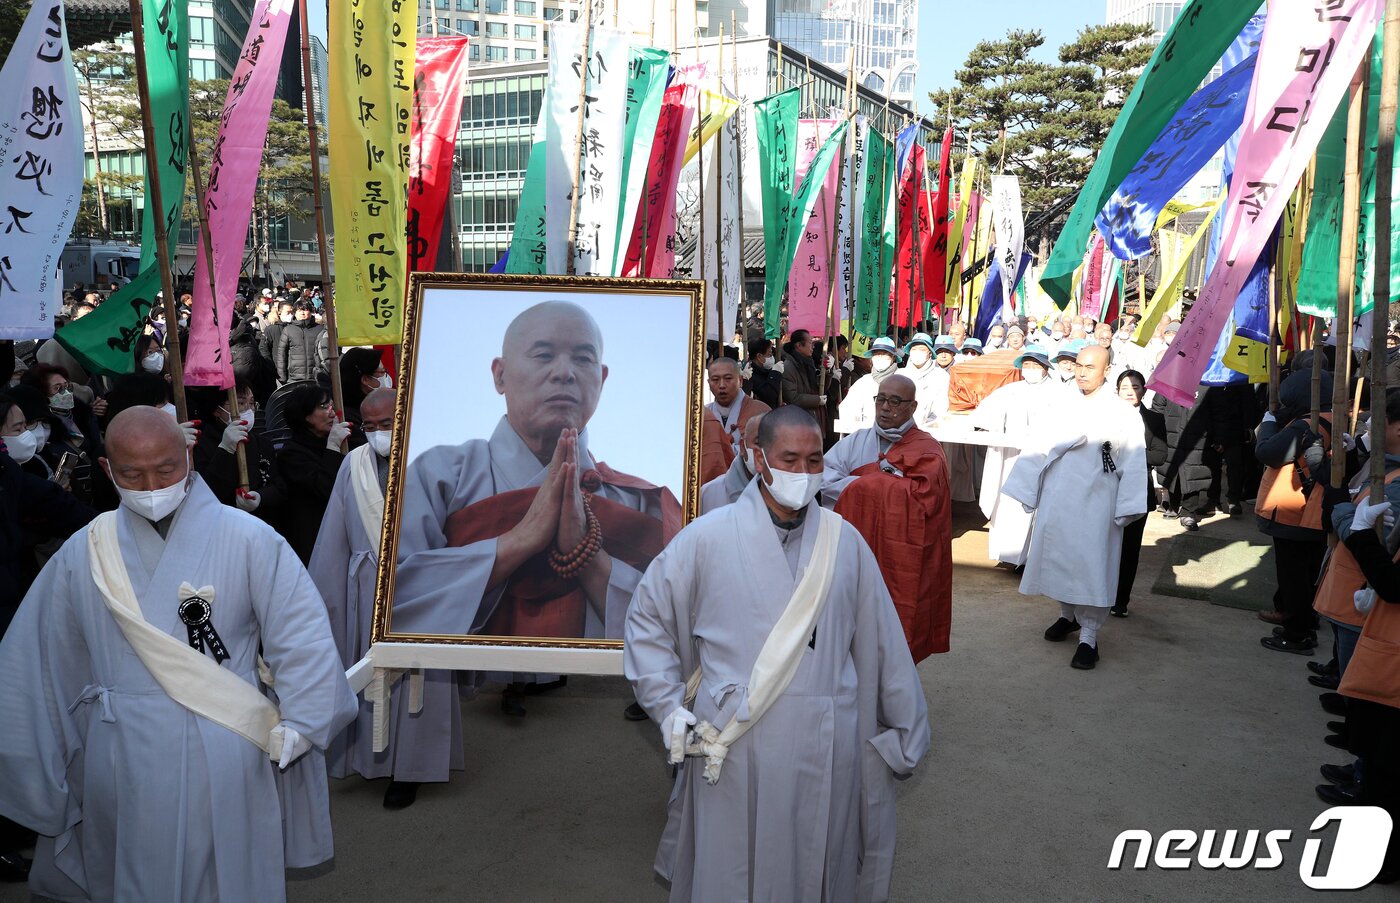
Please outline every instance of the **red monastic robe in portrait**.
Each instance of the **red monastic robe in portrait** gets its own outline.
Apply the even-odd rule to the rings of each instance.
[[[842,491],[834,510],[855,526],[874,552],[904,629],[915,663],[934,653],[949,651],[952,589],[951,500],[948,465],[939,441],[915,427],[888,450],[885,459],[905,476],[899,477],[881,471],[879,460],[857,468],[852,475],[859,477]]]
[[[561,578],[550,567],[547,549],[528,560],[510,577],[501,598],[480,632],[485,635],[524,637],[583,637],[587,600],[577,580]],[[596,469],[585,472],[580,480],[585,492],[598,489],[602,483],[651,495],[662,516],[660,520],[593,493],[589,501],[601,528],[604,552],[642,572],[681,528],[682,510],[670,490],[615,471],[598,461]],[[447,518],[446,533],[449,547],[458,547],[497,537],[520,523],[538,491],[538,486],[496,494],[459,510]]]

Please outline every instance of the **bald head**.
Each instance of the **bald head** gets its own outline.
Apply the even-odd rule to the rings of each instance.
[[[362,417],[369,419],[379,419],[385,416],[392,416],[396,398],[395,390],[387,388],[378,388],[366,395],[360,406]]]
[[[888,377],[879,384],[876,397],[876,422],[879,428],[888,430],[899,428],[913,417],[916,409],[916,388],[914,382],[909,377],[897,373]]]
[[[108,425],[105,442],[107,457],[101,458],[118,488],[145,491],[165,488],[187,478],[189,473],[188,454],[184,433],[169,414],[157,407],[137,406],[119,412]]]
[[[724,408],[731,406],[742,390],[742,378],[738,362],[729,357],[720,357],[708,365],[707,372],[708,385],[717,404]]]
[[[1080,350],[1076,359],[1075,378],[1079,389],[1086,396],[1094,394],[1104,385],[1111,357],[1108,349],[1097,345],[1091,345]]]
[[[567,301],[548,301],[530,307],[515,318],[505,331],[501,355],[490,363],[495,389],[505,398],[507,419],[514,430],[543,464],[551,459],[559,436],[564,429],[584,430],[596,409],[609,370],[602,364],[603,340],[596,322],[581,306]]]

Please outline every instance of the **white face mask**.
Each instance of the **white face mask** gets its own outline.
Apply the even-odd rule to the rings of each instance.
[[[765,358],[759,364],[760,369],[772,369],[773,364],[771,359]]]
[[[51,435],[51,429],[48,423],[42,423],[32,429],[37,439],[36,451],[43,448],[48,442]]]
[[[1023,380],[1031,384],[1039,384],[1046,378],[1046,371],[1037,365],[1030,366],[1032,367],[1022,369]]]
[[[1063,339],[1064,335],[1063,331],[1059,330],[1056,330],[1051,333],[1053,339],[1057,341]]]
[[[294,316],[289,313],[280,315],[279,320],[284,324],[293,322]]]
[[[190,472],[187,458],[187,473],[173,485],[150,491],[129,490],[117,485],[115,479],[111,480],[120,497],[121,504],[142,517],[154,522],[159,521],[173,513],[179,506],[187,495]],[[111,478],[110,465],[107,474]]]
[[[918,368],[925,366],[933,355],[925,345],[916,345],[908,352],[908,361],[910,366]]]
[[[745,447],[743,461],[749,474],[757,474],[756,462],[753,449]]]
[[[992,336],[988,338],[987,347],[990,349],[996,349],[1001,347],[1003,343],[1003,337],[997,336]]]
[[[158,352],[153,352],[142,358],[141,365],[143,371],[154,374],[158,374],[162,372],[164,364],[164,355]]]
[[[1131,336],[1131,332],[1128,330],[1121,330],[1116,334],[1116,338],[1121,341],[1125,342],[1129,340]]]
[[[38,447],[38,438],[32,430],[26,430],[16,435],[7,437],[2,440],[9,455],[17,464],[25,464],[34,457]]]
[[[239,417],[245,424],[251,427],[255,421],[255,409],[251,408],[240,412]]]
[[[895,363],[894,358],[887,354],[880,353],[872,356],[872,369],[876,372],[883,373],[894,367]]]
[[[171,403],[168,402],[160,406],[160,410],[165,412],[174,420],[178,421],[178,412],[176,407]]]
[[[392,432],[388,430],[379,430],[375,431],[369,431],[365,433],[368,445],[381,457],[388,457],[390,451],[392,439]]]
[[[50,408],[54,411],[61,414],[66,414],[71,413],[74,408],[74,396],[70,389],[65,389],[49,398],[49,402]]]
[[[812,501],[820,490],[822,474],[806,474],[784,471],[773,468],[766,458],[766,452],[763,452],[764,460],[770,471],[772,482],[765,484],[775,501],[787,508],[794,510],[805,509]]]
[[[378,380],[380,387],[388,389],[393,387],[393,377],[387,374],[378,378]]]

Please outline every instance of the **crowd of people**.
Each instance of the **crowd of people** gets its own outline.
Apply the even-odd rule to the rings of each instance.
[[[624,637],[631,719],[655,721],[676,776],[657,867],[677,899],[887,899],[894,846],[894,781],[912,773],[930,746],[927,710],[915,665],[951,647],[953,503],[976,503],[988,520],[988,555],[1030,594],[1053,599],[1045,641],[1076,639],[1071,668],[1094,670],[1109,616],[1128,617],[1147,517],[1157,511],[1193,532],[1214,512],[1240,517],[1251,498],[1259,528],[1273,544],[1277,581],[1264,648],[1312,658],[1330,625],[1331,661],[1309,661],[1337,745],[1355,759],[1323,768],[1319,797],[1333,804],[1372,802],[1400,817],[1400,672],[1386,656],[1400,586],[1390,508],[1400,489],[1400,388],[1388,395],[1384,436],[1369,436],[1363,411],[1331,412],[1331,361],[1320,366],[1322,411],[1311,411],[1313,351],[1293,358],[1271,411],[1266,386],[1202,386],[1187,406],[1146,390],[1178,324],[1166,321],[1139,347],[1132,315],[1110,324],[1072,315],[992,324],[982,342],[954,317],[876,338],[863,349],[798,328],[776,343],[757,330],[707,355],[698,520],[683,529],[675,499],[590,457],[585,430],[606,373],[597,323],[569,302],[546,302],[516,318],[492,367],[507,410],[493,437],[422,454],[406,472],[394,615],[405,623],[446,612],[456,633],[551,635],[538,618],[576,617],[578,636]],[[142,888],[148,898],[283,898],[278,864],[308,867],[331,856],[326,777],[387,778],[385,808],[413,806],[420,784],[445,781],[464,766],[459,691],[497,680],[506,716],[525,715],[523,696],[562,684],[560,676],[421,671],[392,687],[388,743],[375,736],[372,704],[354,701],[343,673],[369,649],[394,422],[394,377],[375,348],[329,349],[319,292],[288,286],[237,299],[230,335],[235,389],[183,387],[187,416],[179,418],[168,350],[185,342],[190,298],[182,295],[173,325],[154,307],[124,375],[87,374],[58,341],[0,344],[12,380],[0,393],[0,678],[16,689],[0,758],[0,874],[57,897],[129,891],[130,867],[186,851]],[[111,753],[119,767],[72,796],[74,744]],[[138,838],[131,792],[186,816]],[[598,353],[525,361],[524,335],[539,343],[581,342]],[[1361,484],[1370,454],[1387,456],[1386,501],[1371,501]],[[577,404],[538,405],[532,387],[550,382],[581,386]],[[66,298],[59,329],[103,303],[94,292]],[[817,787],[798,778],[794,748],[829,776]],[[1345,433],[1346,459],[1333,479],[1331,432]],[[829,716],[837,725],[812,744],[791,742]],[[345,402],[338,411],[329,385],[336,365]],[[772,817],[794,826],[778,836],[760,827]]]

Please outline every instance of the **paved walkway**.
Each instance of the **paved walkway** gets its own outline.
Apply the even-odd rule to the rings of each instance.
[[[1322,744],[1325,720],[1301,658],[1265,651],[1257,642],[1268,630],[1250,612],[1148,594],[1177,524],[1152,515],[1130,619],[1112,619],[1101,636],[1102,661],[1092,673],[1069,669],[1073,645],[1046,643],[1040,635],[1056,614],[1048,600],[1019,596],[1015,578],[985,561],[985,534],[972,508],[958,507],[953,652],[925,661],[920,668],[930,705],[935,744],[920,773],[900,787],[900,831],[894,890],[895,901],[1069,900],[1284,901],[1315,898],[1297,877],[1308,824],[1325,808],[1312,793],[1320,763],[1345,761],[1342,753]],[[412,809],[390,814],[379,805],[385,782],[332,782],[338,858],[329,872],[288,886],[292,903],[360,901],[662,901],[667,894],[649,870],[663,818],[668,779],[655,726],[622,721],[628,691],[621,680],[574,678],[563,691],[529,700],[529,717],[511,722],[499,714],[497,696],[464,704],[467,769],[447,785],[426,787]],[[1128,829],[1292,829],[1283,867],[1270,871],[1107,871],[1114,836]],[[1216,518],[1202,529],[1232,536],[1250,534],[1248,519]],[[1369,888],[1359,899],[1382,899],[1385,888]],[[0,890],[0,900],[23,899],[12,890]]]

